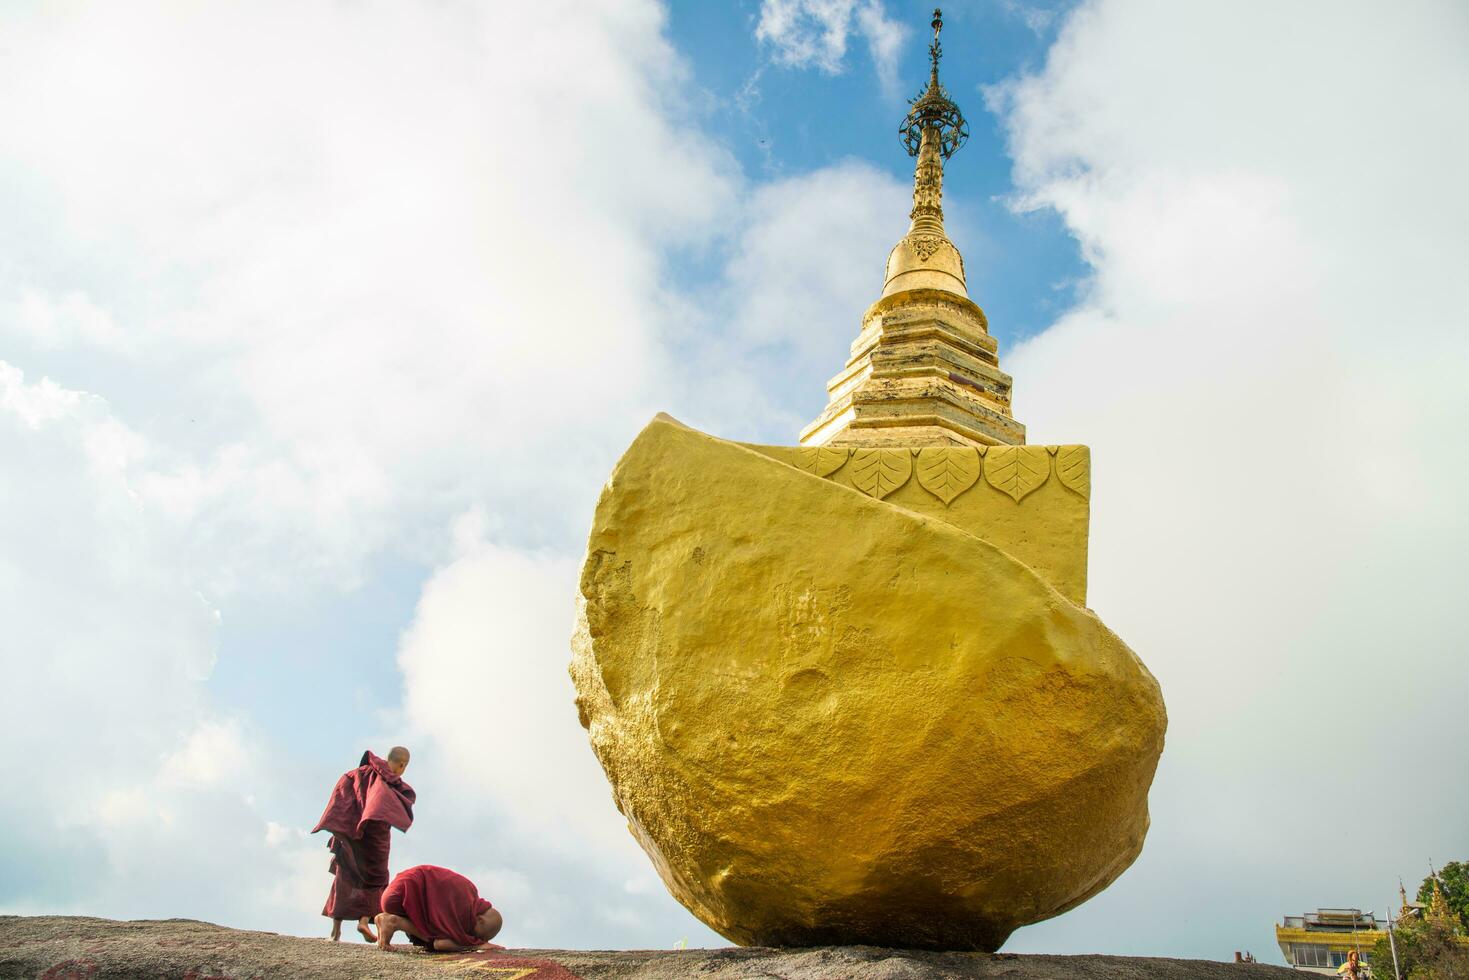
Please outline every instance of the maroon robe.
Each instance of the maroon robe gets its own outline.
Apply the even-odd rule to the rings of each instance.
[[[364,753],[360,767],[340,777],[323,815],[312,833],[327,829],[332,833],[327,845],[334,855],[329,867],[334,881],[322,914],[332,919],[358,919],[379,913],[381,896],[389,881],[390,828],[406,831],[411,825],[416,792],[380,758],[369,751]]]
[[[396,875],[381,897],[383,911],[406,918],[422,938],[409,935],[415,944],[431,948],[436,939],[446,939],[460,946],[473,947],[486,942],[475,933],[476,919],[493,905],[480,897],[476,886],[465,877],[445,868],[429,865],[420,865],[405,870]]]

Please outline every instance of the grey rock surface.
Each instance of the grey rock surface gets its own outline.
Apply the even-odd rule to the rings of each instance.
[[[515,950],[460,956],[434,955],[401,945],[386,953],[360,941],[353,932],[341,942],[236,930],[190,920],[118,921],[91,918],[0,916],[0,980],[349,980],[442,980],[453,977],[493,977],[499,980],[893,980],[957,980],[961,978],[1005,978],[1009,980],[1257,980],[1298,976],[1283,967],[1158,958],[924,952],[858,947],[795,949],[746,948],[620,951]]]

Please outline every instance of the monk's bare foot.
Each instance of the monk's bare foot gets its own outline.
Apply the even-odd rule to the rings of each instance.
[[[378,932],[376,943],[381,950],[389,950],[391,941],[396,930],[392,926],[392,916],[387,913],[379,913],[375,920]]]
[[[373,943],[377,943],[377,936],[373,931],[371,925],[371,919],[365,916],[359,919],[356,929],[366,942]]]
[[[338,919],[334,919],[333,922],[330,937],[332,941],[340,941],[342,920]]]

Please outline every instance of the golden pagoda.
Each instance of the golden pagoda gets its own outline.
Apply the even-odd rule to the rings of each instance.
[[[846,365],[828,384],[830,400],[823,413],[800,433],[802,446],[976,446],[1025,444],[1025,428],[1011,416],[1011,377],[999,369],[996,342],[989,334],[985,313],[968,297],[963,258],[944,230],[942,203],[943,165],[969,138],[966,121],[939,81],[941,14],[935,10],[928,87],[914,101],[899,130],[905,147],[916,160],[910,230],[890,251],[881,297],[868,309]]]
[[[911,948],[995,950],[1015,928],[1065,912],[1103,889],[1138,857],[1148,826],[1147,795],[1163,743],[1166,717],[1158,685],[1134,653],[1086,607],[1091,455],[1084,445],[1025,446],[983,312],[967,296],[962,258],[943,230],[941,202],[943,163],[965,139],[965,121],[938,81],[940,15],[935,11],[928,86],[914,102],[899,132],[917,161],[912,225],[890,255],[880,297],[866,313],[848,365],[830,383],[831,403],[793,447],[725,441],[658,415],[623,453],[598,501],[581,576],[571,669],[578,713],[628,826],[671,893],[715,931],[742,945],[864,944]]]
[[[1465,928],[1459,916],[1449,905],[1443,891],[1438,873],[1431,867],[1432,888],[1429,902],[1425,911],[1425,919],[1457,934]]]

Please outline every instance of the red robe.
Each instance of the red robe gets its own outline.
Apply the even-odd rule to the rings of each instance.
[[[340,777],[322,817],[312,832],[331,831],[328,847],[334,855],[328,870],[333,874],[333,884],[322,914],[332,919],[358,919],[379,913],[382,891],[389,881],[388,865],[391,827],[406,831],[411,825],[416,792],[381,759],[369,751],[364,753],[360,767]]]
[[[429,865],[419,865],[405,870],[396,875],[381,896],[383,911],[408,919],[423,939],[409,935],[414,944],[430,947],[436,939],[447,939],[460,946],[471,947],[486,942],[475,933],[476,918],[491,907],[491,903],[481,898],[475,885],[465,877],[445,868]]]

